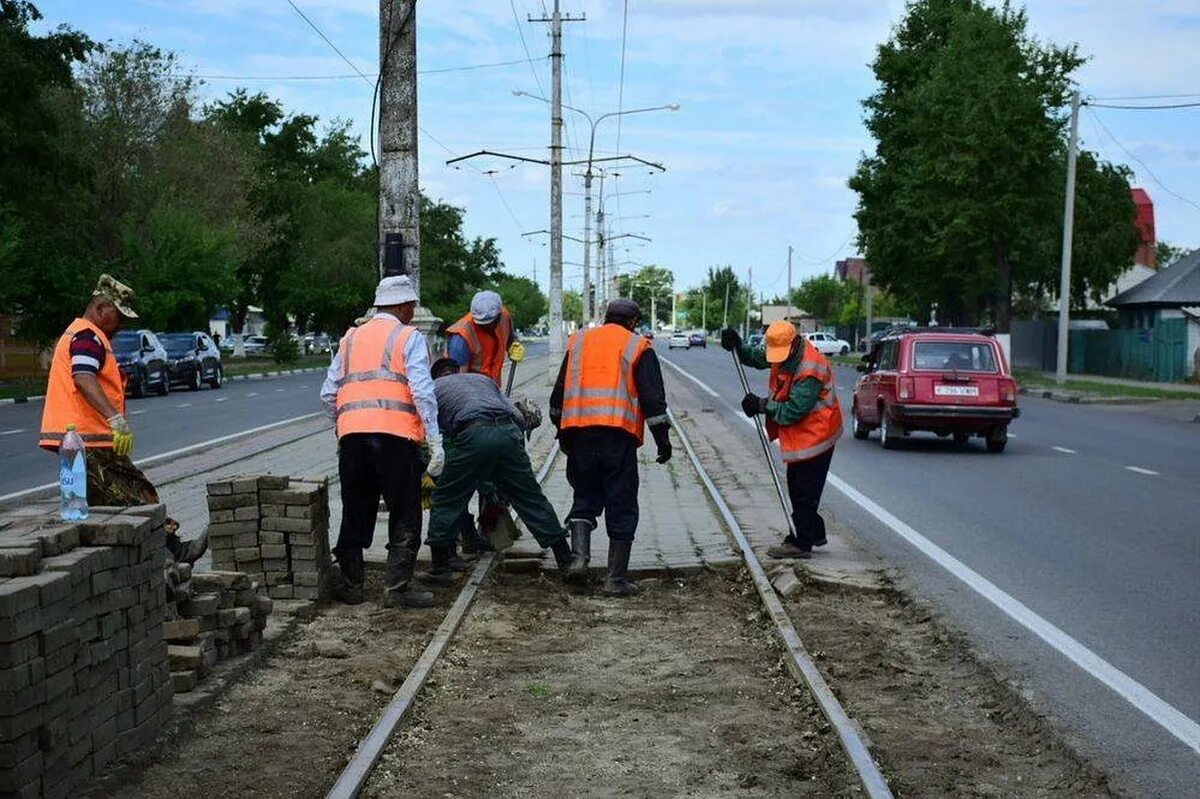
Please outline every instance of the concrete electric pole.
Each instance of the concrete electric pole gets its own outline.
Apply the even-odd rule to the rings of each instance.
[[[1063,227],[1061,273],[1057,346],[1056,381],[1060,385],[1066,383],[1068,364],[1071,276],[1077,153],[1078,155],[1078,125],[1081,102],[1080,92],[1076,91],[1072,96],[1069,146],[1067,166],[1067,176]]]

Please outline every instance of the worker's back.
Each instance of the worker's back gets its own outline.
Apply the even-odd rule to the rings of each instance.
[[[472,373],[443,375],[434,382],[438,406],[439,426],[446,434],[452,434],[470,421],[481,418],[510,416],[519,424],[512,405],[503,395],[496,384],[487,375]]]

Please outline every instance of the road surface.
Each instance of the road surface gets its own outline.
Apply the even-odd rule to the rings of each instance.
[[[1072,405],[1022,397],[1023,416],[1010,428],[1014,435],[1003,455],[988,454],[977,440],[965,451],[931,435],[915,434],[899,451],[883,451],[874,433],[869,441],[854,441],[847,428],[833,460],[832,473],[1139,684],[1182,715],[1177,730],[1194,735],[1200,715],[1200,426],[1189,421],[1200,407]],[[1034,694],[1092,754],[1101,754],[1118,773],[1141,768],[1138,784],[1155,790],[1196,784],[1176,781],[1200,776],[1200,754],[1069,660],[1066,654],[1034,636],[843,493],[827,487],[824,505],[900,575],[903,584],[931,603]],[[736,419],[742,394],[729,354],[720,349],[671,351],[659,346],[659,354],[717,392],[716,408],[750,438],[754,430]],[[836,370],[842,407],[848,413],[857,373],[841,366]],[[765,394],[765,372],[751,373],[752,384]],[[668,380],[683,377],[666,366]]]

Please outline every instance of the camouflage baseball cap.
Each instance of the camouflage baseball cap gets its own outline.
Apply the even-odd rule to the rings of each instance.
[[[138,319],[138,315],[132,308],[134,293],[131,288],[107,274],[101,274],[92,296],[111,302],[121,315],[128,319]]]

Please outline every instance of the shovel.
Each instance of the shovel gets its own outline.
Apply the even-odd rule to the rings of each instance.
[[[798,539],[787,497],[785,493],[777,470],[768,435],[765,428],[765,422],[756,415],[753,420],[771,475],[772,480],[787,522],[790,537],[794,541]],[[741,362],[736,351],[731,352],[744,394],[752,393],[744,366]]]

